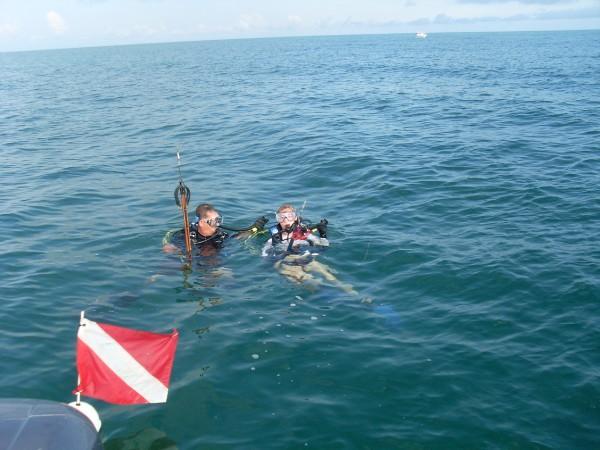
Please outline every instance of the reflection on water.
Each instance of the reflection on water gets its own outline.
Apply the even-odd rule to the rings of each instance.
[[[155,428],[147,428],[129,436],[112,438],[107,441],[103,444],[105,450],[177,450],[179,449],[176,442],[171,439],[162,431]]]

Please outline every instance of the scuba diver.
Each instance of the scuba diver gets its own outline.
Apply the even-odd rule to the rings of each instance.
[[[253,225],[245,229],[238,230],[224,226],[222,216],[216,208],[208,203],[202,203],[196,207],[196,217],[190,224],[190,231],[189,233],[191,241],[200,256],[212,256],[216,254],[219,249],[223,247],[225,241],[229,238],[246,239],[263,230],[268,219],[263,216],[258,218]],[[182,246],[184,239],[184,229],[174,231],[168,231],[163,240],[163,251],[167,253],[176,253],[181,252]],[[228,234],[225,230],[236,231],[232,236]]]
[[[278,251],[297,252],[302,247],[307,245],[312,246],[319,246],[326,247],[330,245],[326,235],[328,221],[324,219],[315,227],[319,234],[317,238],[308,227],[300,221],[302,220],[297,215],[295,209],[291,204],[283,204],[278,209],[276,214],[277,224],[269,229],[271,236],[263,248],[262,255],[267,256],[272,255]]]
[[[327,230],[328,221],[324,218],[316,226],[309,226],[302,223],[302,219],[297,214],[293,205],[285,203],[279,207],[276,214],[277,224],[269,229],[271,236],[264,246],[262,252],[262,256],[283,256],[275,262],[275,269],[292,282],[299,283],[314,287],[325,284],[333,285],[349,293],[358,295],[351,285],[342,282],[335,277],[333,269],[315,260],[315,256],[319,254],[310,250],[315,247],[328,247]],[[312,231],[317,231],[319,236],[314,235]]]
[[[268,219],[263,216],[258,218],[250,227],[239,229],[224,227],[221,214],[209,203],[199,204],[196,208],[196,216],[194,221],[190,223],[187,209],[191,196],[191,190],[185,185],[181,172],[181,157],[179,151],[176,152],[177,157],[179,177],[179,182],[174,192],[175,203],[181,210],[183,218],[183,230],[168,231],[163,240],[163,252],[168,253],[180,253],[183,243],[187,260],[191,262],[193,250],[197,250],[196,254],[203,256],[212,256],[216,254],[218,249],[222,248],[225,240],[230,236],[223,229],[236,232],[231,238],[246,239],[263,231]]]

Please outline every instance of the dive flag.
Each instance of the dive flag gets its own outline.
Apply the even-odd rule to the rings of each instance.
[[[73,393],[103,400],[110,403],[125,404],[164,403],[167,399],[169,382],[178,340],[177,329],[168,335],[130,329],[91,321],[82,317],[77,336],[77,368],[79,376],[79,383]]]

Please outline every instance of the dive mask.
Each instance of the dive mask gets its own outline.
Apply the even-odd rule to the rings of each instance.
[[[223,223],[223,219],[222,216],[217,216],[217,217],[209,219],[202,219],[206,224],[212,227],[218,227]]]
[[[286,211],[288,212],[276,213],[276,221],[281,222],[285,220],[290,221],[294,221],[298,218],[295,211]]]

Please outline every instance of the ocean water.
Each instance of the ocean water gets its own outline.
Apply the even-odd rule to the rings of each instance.
[[[75,344],[80,310],[93,320],[159,332],[178,328],[180,338],[167,405],[119,406],[91,400],[103,420],[102,439],[107,449],[598,449],[600,440],[600,31],[570,32],[434,34],[421,41],[412,35],[327,37],[201,42],[0,54],[0,396],[71,401],[76,381]],[[160,251],[164,232],[181,226],[181,215],[172,197],[179,178],[175,153],[180,148],[183,179],[192,191],[192,205],[209,200],[222,211],[226,224],[243,228],[265,213],[274,223],[274,211],[283,201],[296,204],[308,220],[329,219],[331,247],[317,258],[359,293],[354,296],[332,285],[299,285],[282,276],[259,254],[264,238],[230,242],[216,258],[198,258],[187,271],[178,257]]]

